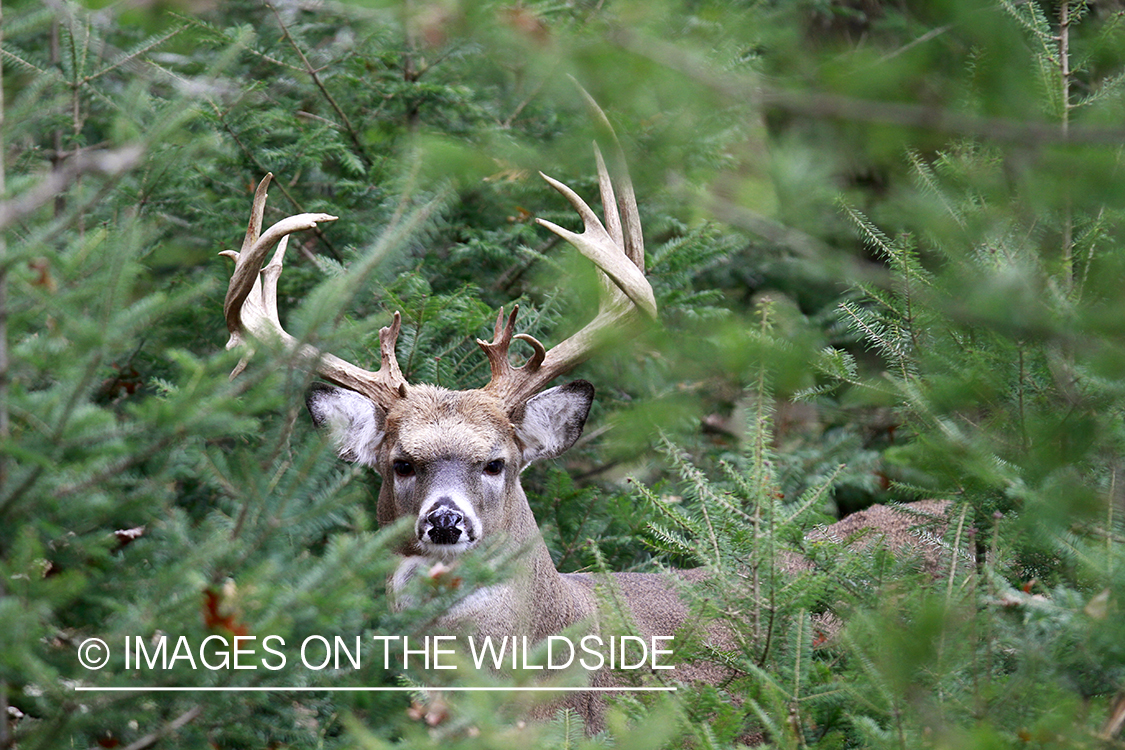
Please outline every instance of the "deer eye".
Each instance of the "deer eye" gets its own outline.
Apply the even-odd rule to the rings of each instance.
[[[496,459],[485,464],[484,469],[484,473],[491,476],[497,476],[502,473],[504,466],[504,462],[500,459]]]
[[[393,471],[397,476],[405,478],[413,476],[415,473],[414,465],[410,462],[405,460],[395,460],[392,464]]]

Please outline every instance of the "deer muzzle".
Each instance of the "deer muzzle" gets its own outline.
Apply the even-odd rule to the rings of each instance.
[[[426,522],[429,526],[428,535],[430,541],[436,544],[455,544],[460,537],[462,532],[460,527],[464,520],[463,516],[455,511],[443,508],[427,515]]]
[[[463,547],[475,541],[476,533],[473,522],[451,497],[440,497],[420,515],[417,531],[419,540],[424,543],[453,551],[458,545]]]

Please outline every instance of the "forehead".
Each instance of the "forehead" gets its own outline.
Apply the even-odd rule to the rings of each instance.
[[[390,445],[417,459],[432,459],[455,456],[478,460],[490,460],[498,451],[514,442],[514,429],[495,398],[478,391],[452,391],[432,386],[419,385],[411,388],[407,397],[394,405],[388,414],[386,424]]]

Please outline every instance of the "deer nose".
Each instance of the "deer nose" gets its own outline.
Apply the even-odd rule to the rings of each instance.
[[[460,526],[464,519],[462,514],[448,508],[443,507],[436,510],[426,516],[426,521],[430,524],[429,535],[431,541],[436,544],[456,544],[461,534]]]

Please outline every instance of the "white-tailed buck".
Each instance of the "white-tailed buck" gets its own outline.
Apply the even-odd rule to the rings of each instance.
[[[527,636],[532,643],[583,621],[596,631],[598,606],[591,574],[560,574],[555,568],[520,483],[520,473],[534,460],[556,457],[571,447],[581,434],[595,392],[584,380],[543,390],[552,381],[586,359],[604,331],[657,315],[654,294],[644,274],[644,249],[635,197],[627,175],[619,179],[617,197],[607,167],[595,146],[605,223],[570,188],[544,175],[544,179],[567,198],[585,223],[580,235],[539,218],[538,222],[569,242],[598,266],[604,279],[599,312],[589,324],[549,351],[530,335],[515,333],[517,307],[506,317],[501,309],[492,342],[479,341],[491,367],[491,380],[483,388],[461,391],[407,382],[396,361],[395,346],[401,322],[397,312],[391,325],[380,331],[381,366],[375,373],[306,346],[320,376],[335,385],[314,384],[306,402],[315,423],[330,430],[341,458],[373,467],[383,479],[376,512],[381,525],[412,518],[414,532],[402,550],[403,559],[390,583],[392,596],[413,574],[499,538],[524,553],[522,572],[506,584],[477,592],[451,613],[443,627],[466,626],[477,636]],[[336,218],[326,214],[305,214],[286,218],[261,234],[268,175],[258,187],[241,252],[224,252],[237,261],[224,304],[231,348],[251,338],[279,339],[294,348],[298,342],[279,325],[276,287],[289,234]],[[618,574],[616,584],[642,634],[672,636],[687,612],[668,582],[659,575]],[[513,366],[508,351],[514,338],[528,343],[534,352],[524,365]],[[593,708],[582,713],[592,726],[600,724]],[[279,245],[269,265],[261,266],[272,245]]]
[[[595,146],[605,223],[567,186],[543,176],[579,213],[585,228],[579,235],[539,218],[538,222],[570,243],[598,266],[603,283],[600,309],[590,324],[548,351],[534,337],[515,333],[516,308],[506,318],[500,310],[492,342],[479,342],[491,366],[491,380],[481,388],[461,391],[407,382],[396,361],[395,348],[401,318],[380,331],[381,366],[374,373],[306,346],[320,376],[335,385],[315,384],[306,402],[316,424],[330,430],[341,458],[373,467],[383,479],[376,512],[380,525],[411,518],[413,533],[401,549],[402,559],[389,584],[392,596],[415,574],[498,539],[523,552],[521,571],[505,584],[477,591],[449,613],[442,627],[462,627],[478,637],[527,636],[533,643],[582,622],[593,633],[600,627],[595,575],[557,572],[520,484],[520,474],[532,461],[561,455],[579,438],[595,392],[584,380],[543,390],[552,381],[588,357],[603,331],[656,315],[655,297],[644,273],[644,252],[635,197],[619,153],[615,152],[616,186]],[[276,287],[288,234],[336,218],[325,214],[305,214],[284,219],[260,234],[269,175],[258,186],[242,252],[226,252],[237,261],[224,305],[232,347],[252,338],[277,338],[294,347],[298,342],[281,328],[277,312]],[[617,573],[610,584],[641,637],[673,636],[689,614],[668,577],[656,574]],[[591,729],[601,726],[600,699],[583,693],[566,701],[581,712]],[[710,665],[677,665],[675,678],[717,680],[730,672]],[[534,354],[520,367],[509,362],[509,347],[514,338],[530,344]],[[603,672],[594,676],[594,684],[610,684],[614,677]],[[269,248],[281,241],[271,263],[261,268]],[[699,571],[682,571],[679,576],[689,581],[702,577]]]

